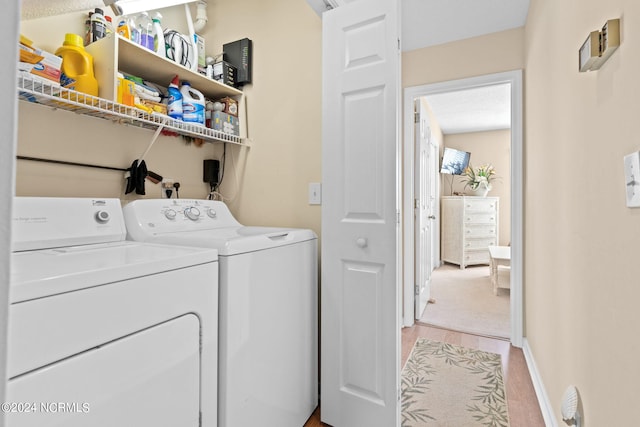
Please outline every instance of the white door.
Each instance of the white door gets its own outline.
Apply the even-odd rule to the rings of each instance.
[[[399,63],[398,19],[398,0],[359,0],[323,13],[323,165],[321,331],[321,420],[335,427],[394,427],[399,425],[400,315],[397,259],[399,215],[397,196]]]
[[[431,133],[429,131],[429,146],[428,151],[429,153],[428,166],[429,185],[427,191],[427,210],[430,227],[429,240],[430,252],[429,278],[432,271],[439,266],[440,255],[439,250],[440,237],[438,216],[439,210],[439,206],[438,202],[439,198],[439,147],[435,140],[431,137]]]
[[[414,179],[415,197],[414,207],[415,217],[415,247],[414,251],[415,285],[415,319],[417,320],[421,317],[430,297],[430,285],[433,262],[432,245],[433,238],[432,227],[432,218],[436,218],[431,211],[433,202],[430,198],[432,175],[430,158],[431,154],[431,132],[429,124],[429,117],[420,99],[415,99],[415,126],[414,130],[415,148],[415,175]]]

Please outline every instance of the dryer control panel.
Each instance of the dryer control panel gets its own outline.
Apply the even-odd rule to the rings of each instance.
[[[28,197],[15,197],[13,205],[12,225],[13,229],[12,244],[12,251],[21,251],[90,244],[115,242],[125,240],[126,232],[120,199],[64,198]]]

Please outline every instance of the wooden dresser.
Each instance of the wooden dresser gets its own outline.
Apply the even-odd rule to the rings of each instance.
[[[467,265],[489,264],[490,259],[488,247],[498,245],[498,207],[499,197],[450,196],[441,198],[441,241],[442,261],[459,265],[463,270]]]

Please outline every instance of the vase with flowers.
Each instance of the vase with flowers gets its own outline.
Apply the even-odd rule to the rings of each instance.
[[[462,175],[464,176],[466,181],[465,188],[468,187],[473,195],[485,197],[492,188],[492,182],[497,176],[494,167],[489,164],[474,168],[470,165],[464,170]]]

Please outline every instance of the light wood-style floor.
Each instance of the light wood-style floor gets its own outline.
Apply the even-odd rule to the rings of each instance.
[[[417,338],[422,337],[434,340],[500,354],[502,358],[510,421],[510,427],[545,427],[544,422],[522,350],[511,346],[509,341],[472,335],[418,324],[410,328],[402,328],[402,364],[404,365]],[[320,422],[319,408],[318,408],[303,427],[331,427],[326,424]]]

